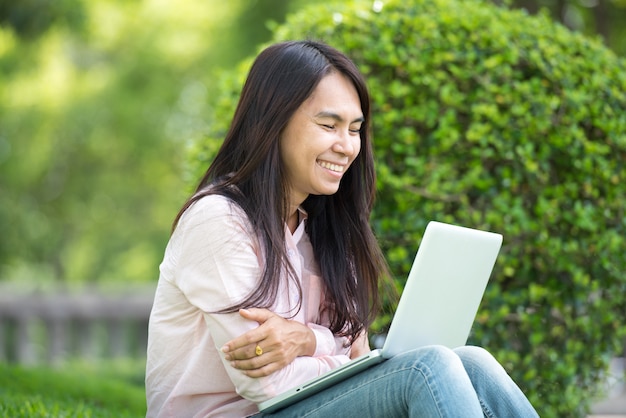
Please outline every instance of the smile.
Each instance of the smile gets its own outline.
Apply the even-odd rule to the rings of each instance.
[[[344,166],[331,163],[324,161],[317,160],[317,164],[324,168],[335,172],[342,173],[344,170]]]

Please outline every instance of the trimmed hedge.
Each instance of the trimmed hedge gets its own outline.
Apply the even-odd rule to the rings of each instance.
[[[379,198],[372,221],[401,287],[426,224],[431,219],[503,233],[504,244],[476,322],[470,342],[484,346],[498,358],[531,399],[542,417],[583,416],[597,393],[609,360],[622,348],[625,334],[626,280],[623,273],[626,255],[625,175],[626,148],[626,63],[596,41],[576,34],[542,16],[535,17],[478,0],[391,0],[383,2],[346,2],[336,5],[317,5],[290,16],[285,24],[275,28],[275,41],[306,38],[321,39],[350,55],[366,75],[372,92],[374,137],[377,160]],[[209,139],[195,147],[190,157],[190,170],[197,179],[223,138],[250,60],[223,79],[222,96],[216,100]]]

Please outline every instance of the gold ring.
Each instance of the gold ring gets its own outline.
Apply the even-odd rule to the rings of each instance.
[[[263,353],[263,352],[262,348],[258,345],[256,345],[255,352],[255,353],[257,356],[261,356]]]

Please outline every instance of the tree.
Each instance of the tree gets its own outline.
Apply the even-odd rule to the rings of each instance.
[[[0,25],[10,29],[21,38],[29,39],[38,38],[54,26],[62,25],[77,30],[82,30],[85,17],[85,12],[82,0],[60,0],[56,1],[34,0],[20,0],[19,2],[8,0],[0,0]]]
[[[196,179],[184,178],[181,165],[187,142],[203,135],[211,121],[205,119],[214,85],[214,69],[228,67],[250,52],[256,43],[270,38],[267,20],[281,21],[293,3],[273,0],[217,2],[180,1],[176,3],[66,0],[56,2],[31,0],[0,3],[0,188],[0,232],[0,279],[35,282],[38,287],[46,283],[74,283],[116,281],[144,282],[156,278],[170,224]]]
[[[554,19],[562,23],[573,30],[579,31],[589,36],[598,36],[611,48],[622,56],[626,54],[626,30],[623,23],[626,19],[626,3],[622,0],[589,0],[585,1],[565,0],[513,0],[511,5],[528,11],[533,14],[544,12],[548,13]],[[498,4],[503,2],[496,0]]]
[[[543,15],[534,17],[478,0],[392,0],[380,2],[356,1],[348,4],[319,6],[293,15],[275,31],[274,40],[313,38],[327,41],[350,55],[365,74],[372,91],[374,140],[378,175],[378,201],[372,221],[401,288],[427,221],[432,219],[503,233],[504,244],[470,340],[486,347],[502,362],[539,410],[541,417],[584,416],[610,358],[622,344],[625,333],[626,281],[621,270],[625,264],[626,226],[624,216],[626,141],[626,62],[598,42],[572,32]],[[208,139],[197,143],[190,167],[198,167],[196,159],[204,159],[205,167],[225,134],[249,60],[235,74],[225,74]]]

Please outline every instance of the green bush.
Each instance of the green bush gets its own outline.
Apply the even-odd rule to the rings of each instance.
[[[145,416],[145,394],[143,382],[143,363],[139,365],[115,364],[97,368],[84,365],[74,365],[60,370],[43,367],[30,368],[0,364],[0,418],[11,418],[65,417],[88,418],[137,418]]]
[[[584,416],[600,386],[609,358],[617,353],[625,335],[626,280],[621,271],[625,267],[626,229],[625,201],[626,121],[626,64],[598,42],[571,32],[544,16],[532,17],[520,11],[499,8],[486,1],[434,0],[393,0],[382,2],[353,2],[336,5],[318,5],[291,16],[284,25],[276,28],[274,41],[308,38],[322,39],[351,56],[369,79],[373,102],[373,124],[379,183],[378,203],[372,221],[401,286],[426,223],[432,219],[503,233],[504,244],[469,342],[489,348],[528,395],[543,417]],[[250,61],[245,62],[240,69],[225,77],[221,97],[216,100],[210,139],[196,147],[190,158],[190,170],[197,178],[223,137]]]

